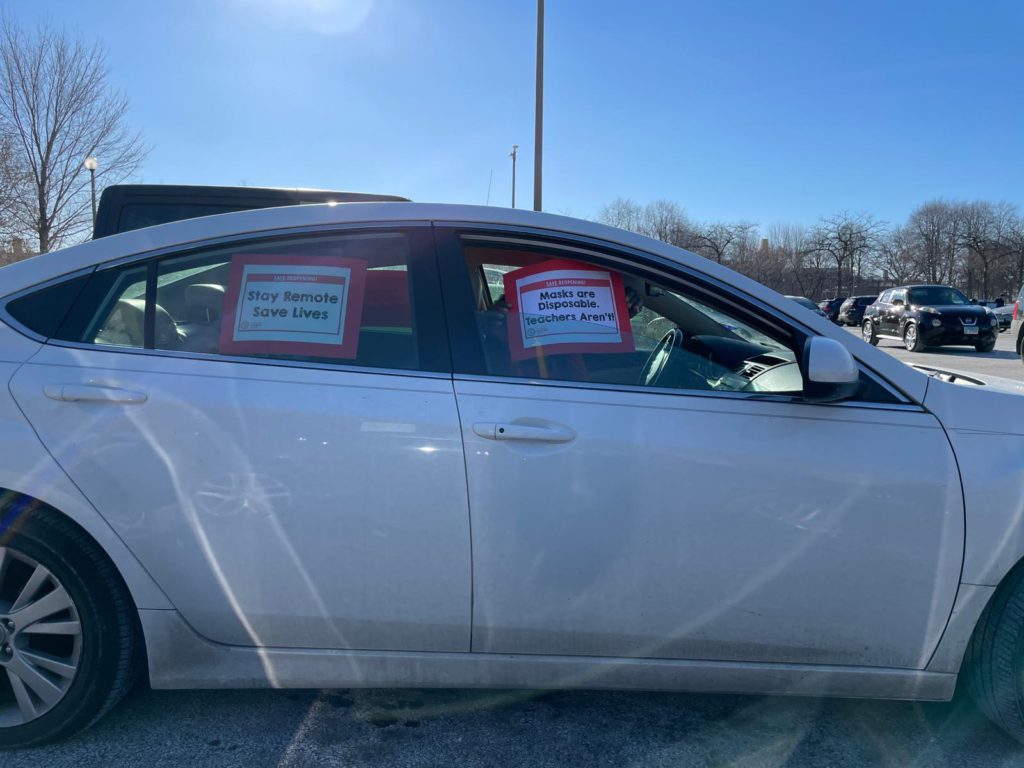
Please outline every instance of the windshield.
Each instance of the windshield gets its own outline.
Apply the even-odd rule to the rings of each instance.
[[[955,289],[941,286],[929,286],[910,289],[908,293],[909,304],[923,306],[966,305],[971,303],[962,293]]]

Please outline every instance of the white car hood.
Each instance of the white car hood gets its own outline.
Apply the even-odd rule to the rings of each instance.
[[[953,369],[914,364],[911,367],[928,375],[934,379],[966,387],[982,387],[990,390],[1014,394],[1024,394],[1024,381],[1021,381],[1003,377],[984,375]]]

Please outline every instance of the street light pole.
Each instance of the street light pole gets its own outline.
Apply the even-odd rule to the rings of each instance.
[[[515,196],[516,190],[516,165],[518,145],[514,144],[510,156],[512,159],[512,190],[511,207],[516,208]]]
[[[98,161],[96,157],[92,156],[86,158],[83,165],[90,172],[91,194],[92,221],[94,228],[96,221],[96,197],[95,174],[98,167]]]
[[[542,154],[543,132],[543,70],[544,48],[544,0],[538,0],[537,21],[535,119],[534,211],[542,211]]]

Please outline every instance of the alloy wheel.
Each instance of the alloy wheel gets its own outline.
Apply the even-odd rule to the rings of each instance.
[[[48,712],[63,699],[76,676],[82,654],[82,629],[78,611],[69,593],[51,572],[31,557],[11,547],[0,547],[0,727],[18,726],[36,719]]]
[[[904,336],[905,345],[906,349],[912,351],[915,349],[917,342],[917,333],[916,326],[911,324],[907,326]]]

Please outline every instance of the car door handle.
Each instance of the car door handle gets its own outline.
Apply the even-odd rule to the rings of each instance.
[[[536,426],[511,423],[497,423],[488,422],[474,424],[474,433],[483,438],[494,440],[522,441],[556,443],[565,443],[574,439],[575,434],[570,428],[559,426]]]
[[[131,404],[140,404],[146,402],[147,395],[141,392],[118,388],[92,385],[56,384],[44,386],[44,394],[50,399],[69,402],[97,402]]]

